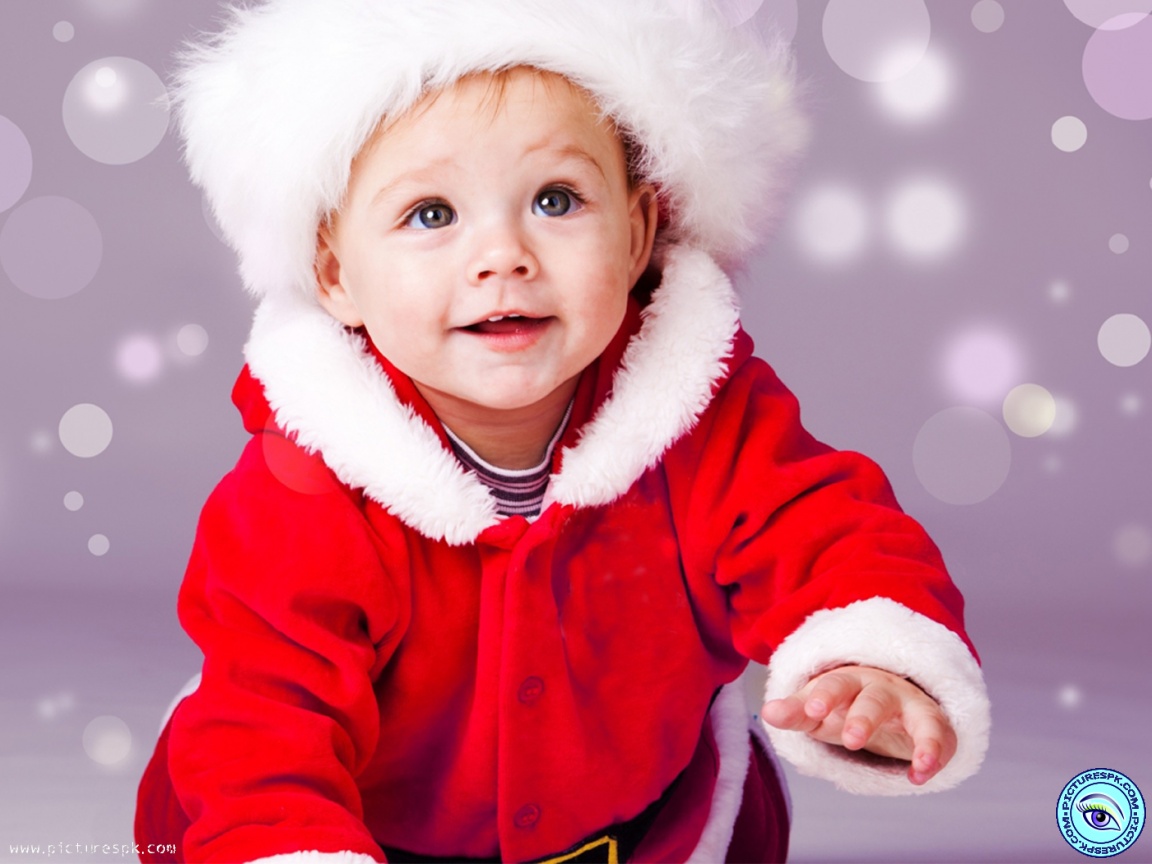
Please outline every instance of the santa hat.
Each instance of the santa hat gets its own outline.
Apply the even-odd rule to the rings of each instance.
[[[560,74],[586,90],[638,149],[638,172],[657,187],[664,220],[659,241],[699,247],[723,265],[737,265],[760,240],[779,200],[786,165],[802,146],[806,126],[796,106],[793,66],[786,42],[764,38],[750,26],[733,27],[711,0],[262,0],[231,8],[222,31],[185,47],[174,77],[173,95],[191,177],[205,192],[222,231],[239,256],[244,285],[259,298],[314,293],[313,263],[317,225],[341,204],[355,156],[385,116],[400,116],[425,94],[471,73],[529,66]]]

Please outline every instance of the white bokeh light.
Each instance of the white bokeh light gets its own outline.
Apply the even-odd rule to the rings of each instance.
[[[0,212],[7,210],[17,203],[25,193],[31,181],[33,172],[33,156],[30,143],[21,128],[6,116],[0,115]]]
[[[973,6],[971,13],[971,19],[974,26],[983,33],[991,33],[1000,29],[1005,19],[1005,14],[1002,5],[996,0],[981,0]]]
[[[1139,568],[1152,562],[1152,531],[1143,525],[1132,523],[1123,526],[1116,531],[1113,537],[1112,546],[1113,553],[1117,561],[1126,567]]]
[[[84,501],[83,495],[80,492],[72,490],[65,494],[63,501],[65,508],[70,511],[74,512],[79,510],[83,507]]]
[[[24,201],[7,218],[0,229],[0,266],[15,286],[30,296],[47,300],[63,299],[83,290],[95,277],[103,256],[103,235],[93,215],[78,202],[59,196],[41,196]]]
[[[132,744],[132,735],[126,723],[118,717],[107,715],[95,717],[88,723],[83,731],[82,740],[83,747],[89,758],[100,765],[111,766],[121,763],[130,753]]]
[[[61,20],[54,25],[52,32],[54,38],[59,42],[64,43],[69,42],[74,38],[75,32],[74,26],[70,22],[65,20]]]
[[[870,231],[870,220],[867,206],[861,194],[842,185],[826,184],[807,193],[797,207],[795,223],[800,247],[816,262],[832,265],[844,264],[857,257],[867,245]]]
[[[116,366],[121,376],[130,381],[141,383],[156,379],[162,370],[163,358],[160,346],[155,338],[142,334],[136,334],[128,337],[121,342],[116,350]]]
[[[1120,409],[1121,413],[1127,416],[1132,417],[1139,415],[1142,411],[1143,407],[1143,400],[1139,394],[1130,393],[1123,396],[1120,401]]]
[[[940,116],[947,105],[953,89],[953,77],[951,71],[938,53],[929,51],[906,74],[878,84],[877,89],[881,103],[891,115],[905,121],[918,122],[927,121]]]
[[[931,35],[931,20],[924,0],[869,0],[868,4],[853,0],[829,0],[824,12],[822,27],[823,40],[830,57],[844,72],[862,81],[873,82],[888,80],[904,75],[918,62],[927,49]]]
[[[1054,419],[1048,434],[1053,437],[1062,438],[1068,437],[1074,433],[1079,423],[1079,410],[1075,402],[1066,396],[1054,395],[1055,409]]]
[[[1003,405],[1003,416],[1006,424],[1011,431],[1021,437],[1037,437],[1049,431],[1055,422],[1057,410],[1056,401],[1047,389],[1037,384],[1026,383],[1014,387],[1006,396]]]
[[[88,550],[93,556],[100,557],[104,556],[110,549],[110,542],[106,535],[100,534],[94,534],[89,539],[87,545]]]
[[[1083,700],[1083,693],[1078,687],[1072,684],[1065,684],[1058,692],[1057,697],[1058,701],[1062,707],[1068,710],[1073,710],[1079,706]]]
[[[968,407],[955,407],[938,412],[923,425],[916,437],[913,449],[913,464],[916,475],[928,493],[942,502],[958,505],[979,504],[996,493],[1007,478],[1011,464],[1011,444],[1001,424],[982,410]]]
[[[944,352],[944,376],[951,392],[961,400],[979,404],[992,405],[1000,403],[1011,388],[1021,382],[1023,362],[1021,350],[1013,337],[1001,330],[987,326],[973,328],[960,333],[949,342]]]
[[[1123,254],[1128,251],[1130,244],[1129,239],[1125,234],[1117,233],[1111,236],[1108,243],[1110,251],[1116,254]]]
[[[1110,26],[1130,26],[1131,23],[1144,17],[1147,13],[1152,12],[1152,0],[1064,0],[1065,6],[1080,21],[1094,28],[1102,28]]]
[[[905,181],[890,195],[885,214],[885,225],[888,237],[895,248],[910,260],[935,260],[954,252],[963,240],[966,224],[965,208],[961,196],[953,186],[937,179],[920,178]]]
[[[113,434],[112,422],[108,414],[100,407],[90,403],[82,403],[72,407],[62,416],[58,429],[59,438],[64,447],[73,455],[83,458],[91,458],[103,452],[111,442]]]
[[[1097,342],[1100,353],[1109,362],[1118,367],[1129,367],[1138,364],[1147,356],[1152,345],[1152,333],[1145,322],[1135,314],[1121,313],[1112,316],[1105,321],[1098,331]]]
[[[207,331],[201,326],[197,324],[187,324],[180,328],[176,337],[177,346],[181,353],[188,357],[199,357],[207,348],[209,339]]]
[[[1075,152],[1082,148],[1086,142],[1088,133],[1086,125],[1078,118],[1071,115],[1061,117],[1051,126],[1051,139],[1053,144],[1063,152]]]
[[[55,694],[43,697],[37,701],[37,714],[44,720],[48,721],[53,720],[57,717],[68,713],[74,709],[76,702],[74,694],[68,691],[62,691]]]
[[[132,58],[108,57],[90,63],[77,72],[65,91],[63,103],[63,120],[68,137],[79,150],[91,159],[104,164],[121,165],[138,161],[153,151],[163,139],[169,126],[170,105],[166,89],[160,78],[150,67]]]
[[[29,442],[29,447],[32,452],[41,455],[51,452],[54,440],[51,434],[42,430],[37,430],[30,435]]]
[[[1056,280],[1049,285],[1048,294],[1051,301],[1057,304],[1066,304],[1071,297],[1072,292],[1071,287],[1067,281],[1061,280]]]

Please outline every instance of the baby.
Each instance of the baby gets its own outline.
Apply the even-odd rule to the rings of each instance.
[[[136,825],[140,844],[177,842],[183,861],[780,861],[787,853],[788,801],[772,750],[851,791],[893,795],[951,787],[978,769],[988,738],[988,706],[978,666],[962,626],[962,601],[924,530],[900,511],[880,470],[861,455],[830,450],[801,429],[797,405],[741,331],[728,276],[753,247],[802,133],[787,53],[730,27],[702,0],[271,0],[233,12],[225,31],[188,52],[175,89],[190,168],[240,257],[245,284],[261,299],[234,399],[253,438],[205,506],[179,601],[181,623],[205,653],[200,685],[174,708],[141,785]],[[750,660],[769,664],[768,688],[758,719],[745,706],[739,676]]]

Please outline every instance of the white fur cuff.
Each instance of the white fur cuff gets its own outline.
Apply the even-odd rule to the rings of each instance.
[[[255,860],[248,864],[377,864],[377,860],[368,855],[346,851],[327,853],[316,851],[300,851],[300,852],[280,854]]]
[[[783,698],[796,692],[816,674],[838,665],[865,665],[881,668],[910,679],[938,701],[957,734],[958,748],[954,757],[940,773],[921,787],[908,782],[905,767],[875,763],[838,746],[824,744],[803,733],[766,727],[776,752],[793,763],[802,774],[826,778],[843,790],[858,794],[889,795],[916,794],[952,788],[978,770],[987,750],[990,728],[990,707],[980,668],[962,640],[947,628],[890,599],[879,597],[853,603],[846,607],[815,612],[777,648],[768,667],[767,700]]]

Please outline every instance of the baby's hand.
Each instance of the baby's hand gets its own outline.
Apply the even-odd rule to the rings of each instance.
[[[908,779],[915,785],[922,785],[942,769],[955,754],[957,743],[955,733],[937,702],[908,680],[876,668],[861,666],[842,666],[815,676],[798,692],[786,698],[769,701],[762,706],[761,715],[768,724],[782,729],[803,731],[822,742],[841,745],[850,750],[866,749],[875,754],[909,761]]]

